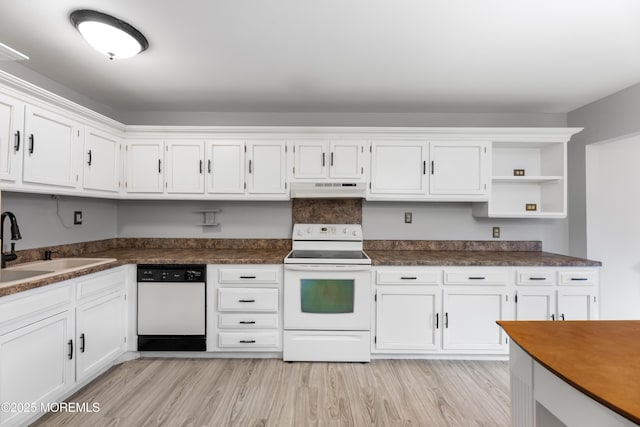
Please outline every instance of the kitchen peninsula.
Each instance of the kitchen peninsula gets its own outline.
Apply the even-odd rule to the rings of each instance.
[[[538,425],[551,426],[630,426],[640,424],[640,361],[637,356],[640,346],[640,321],[573,321],[569,322],[499,321],[498,323],[511,338],[510,353],[512,408],[512,425],[517,427]]]

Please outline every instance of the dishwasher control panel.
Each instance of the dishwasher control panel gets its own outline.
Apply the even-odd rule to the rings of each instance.
[[[137,268],[137,282],[206,282],[206,265],[198,264],[192,265],[176,264],[178,265],[154,264],[139,264]]]

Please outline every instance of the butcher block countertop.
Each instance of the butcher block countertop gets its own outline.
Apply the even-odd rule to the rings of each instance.
[[[615,412],[637,424],[640,423],[640,321],[569,321],[559,322],[537,321],[497,321],[515,343],[516,343],[535,360],[564,381]]]

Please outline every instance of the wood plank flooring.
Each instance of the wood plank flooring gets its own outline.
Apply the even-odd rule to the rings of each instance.
[[[116,366],[71,397],[68,402],[101,404],[99,413],[63,413],[47,414],[33,425],[42,426],[185,426],[388,426],[509,426],[510,408],[508,362],[399,360],[377,360],[367,364],[351,363],[288,363],[275,359],[139,359]]]

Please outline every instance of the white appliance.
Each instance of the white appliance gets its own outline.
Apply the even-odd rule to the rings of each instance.
[[[295,224],[293,228],[292,250],[284,260],[284,319],[283,360],[288,361],[370,362],[371,282],[371,260],[363,250],[362,226],[358,224]]]
[[[290,185],[290,193],[292,198],[364,198],[366,195],[366,186],[364,182],[350,182],[346,183],[328,182],[292,182]]]

